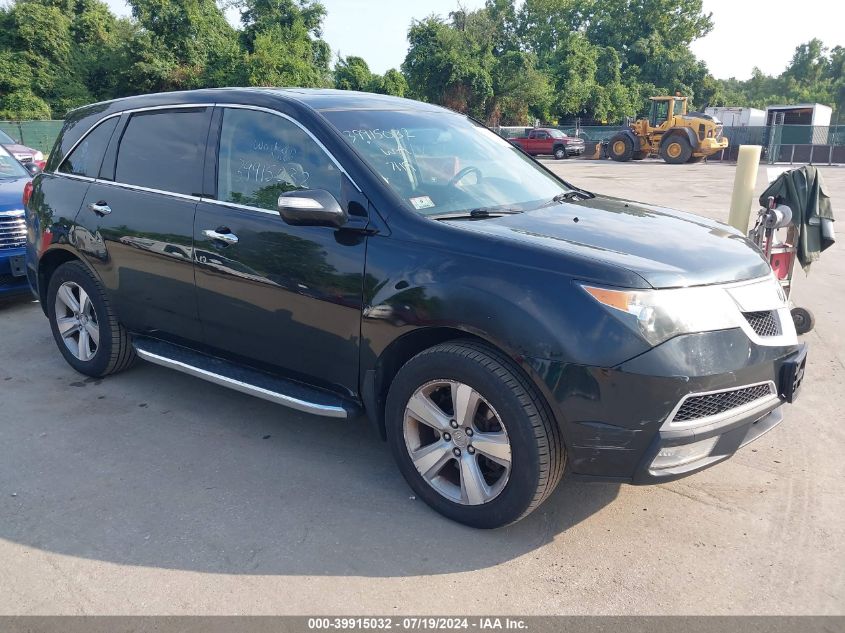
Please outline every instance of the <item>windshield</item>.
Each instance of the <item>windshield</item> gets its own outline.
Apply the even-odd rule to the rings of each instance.
[[[549,133],[552,138],[564,138],[567,136],[561,131],[556,129],[552,129],[548,131],[550,132]]]
[[[409,207],[424,215],[438,215],[482,209],[504,208],[522,210],[533,208],[568,190],[563,183],[537,165],[520,150],[482,126],[461,115],[440,112],[406,111],[349,110],[345,111],[326,111],[322,114],[341,132],[347,141]]]
[[[29,174],[23,166],[4,148],[0,145],[0,178],[12,178],[29,177]]]

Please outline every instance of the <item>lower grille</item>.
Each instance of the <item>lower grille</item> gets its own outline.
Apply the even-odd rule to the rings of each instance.
[[[781,334],[779,324],[775,316],[774,311],[760,311],[756,312],[752,312],[742,313],[749,323],[751,327],[757,335],[763,337],[776,336]]]
[[[682,422],[694,420],[720,414],[772,395],[771,384],[767,383],[733,390],[697,396],[692,396],[686,399],[676,413],[672,420],[674,422]]]
[[[26,240],[26,226],[22,211],[19,215],[11,216],[0,216],[0,250],[7,249],[17,248],[25,246]]]

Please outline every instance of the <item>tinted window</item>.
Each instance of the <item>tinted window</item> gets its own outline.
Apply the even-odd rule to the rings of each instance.
[[[171,192],[192,195],[200,191],[204,152],[208,128],[207,109],[197,109],[158,111],[134,114],[130,119],[121,140],[116,164],[115,181]]]
[[[277,209],[277,200],[280,193],[301,189],[325,189],[340,199],[341,173],[320,146],[298,126],[285,118],[267,113],[241,109],[226,109],[223,116],[218,163],[218,200],[273,210]]]
[[[118,121],[118,117],[114,117],[99,124],[90,132],[85,137],[67,157],[60,166],[59,171],[63,173],[69,173],[92,178],[97,178],[105,150],[110,140]]]

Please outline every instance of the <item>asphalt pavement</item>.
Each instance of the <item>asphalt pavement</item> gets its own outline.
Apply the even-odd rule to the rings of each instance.
[[[811,347],[806,380],[799,402],[785,408],[785,422],[727,462],[675,483],[646,487],[565,481],[542,508],[517,525],[496,531],[477,531],[447,521],[414,497],[393,464],[387,448],[363,419],[344,422],[303,415],[145,362],[108,380],[93,380],[75,373],[59,355],[39,305],[28,299],[0,306],[0,614],[845,614],[845,427],[842,410],[845,403],[845,249],[841,244],[826,252],[808,277],[798,274],[794,298],[817,314],[816,330],[804,337]],[[675,207],[726,221],[734,168],[717,164],[673,166],[651,161],[629,164],[568,160],[547,163],[585,189]],[[836,210],[845,215],[845,167],[822,169]],[[765,168],[760,169],[758,192],[765,187]]]

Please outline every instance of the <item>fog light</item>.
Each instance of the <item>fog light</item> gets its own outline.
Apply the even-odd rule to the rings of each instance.
[[[715,437],[685,445],[663,447],[653,461],[650,467],[651,470],[659,470],[677,467],[703,458],[709,456],[711,452],[720,437],[715,435]]]

